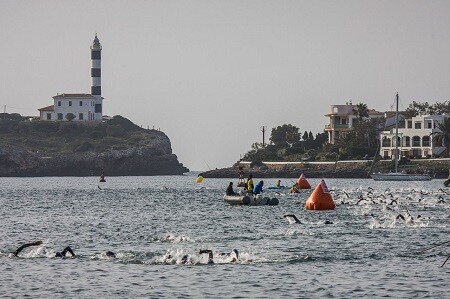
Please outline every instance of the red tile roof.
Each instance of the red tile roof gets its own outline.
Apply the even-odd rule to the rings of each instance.
[[[38,111],[54,111],[54,105],[50,105],[52,106],[49,106],[38,109]]]

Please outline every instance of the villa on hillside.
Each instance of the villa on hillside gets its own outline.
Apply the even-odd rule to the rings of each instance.
[[[352,102],[348,102],[344,105],[331,105],[330,112],[324,115],[329,118],[329,124],[325,126],[325,130],[328,134],[328,143],[333,144],[338,140],[345,137],[347,134],[353,130],[353,125],[354,121],[358,118],[353,112],[357,107],[357,105],[353,105]],[[369,109],[368,112],[369,118],[376,118],[383,117],[384,113],[371,109]]]
[[[38,109],[40,113],[40,120],[57,121],[101,121],[103,116],[102,112],[103,100],[104,99],[101,95],[101,55],[102,47],[96,34],[91,48],[91,79],[92,81],[90,94],[80,93],[66,93],[58,94],[53,97],[53,105],[52,105]]]
[[[440,132],[437,125],[444,122],[448,115],[419,115],[408,119],[399,113],[398,144],[399,154],[408,158],[429,157],[439,156],[445,152],[446,148],[443,143],[433,142],[431,134],[435,132]],[[355,128],[353,125],[357,117],[353,111],[358,107],[350,102],[343,105],[332,105],[329,113],[324,116],[329,117],[329,124],[325,125],[325,130],[328,134],[328,143],[333,144],[338,140],[344,137]],[[394,159],[395,155],[395,123],[396,121],[392,111],[384,112],[379,112],[369,108],[368,113],[370,118],[386,117],[385,128],[378,136],[381,143],[380,148],[379,155],[385,159]]]

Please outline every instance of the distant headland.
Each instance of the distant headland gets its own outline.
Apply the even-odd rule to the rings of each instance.
[[[70,121],[60,122],[27,119],[17,114],[3,114],[0,120],[0,176],[17,176],[21,177],[34,176],[99,176],[103,167],[106,176],[180,175],[189,171],[172,152],[171,143],[167,135],[160,131],[151,129],[143,129],[122,116],[115,116],[108,120],[93,122],[74,122]]]

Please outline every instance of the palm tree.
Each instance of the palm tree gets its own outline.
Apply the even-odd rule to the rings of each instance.
[[[437,127],[440,131],[437,131],[430,134],[432,137],[433,142],[442,143],[443,143],[446,148],[446,156],[450,155],[449,154],[450,142],[450,118],[446,118],[443,123],[438,124]]]
[[[356,105],[356,109],[353,109],[353,113],[360,121],[365,117],[369,117],[368,110],[369,112],[367,105],[363,103],[360,103]]]

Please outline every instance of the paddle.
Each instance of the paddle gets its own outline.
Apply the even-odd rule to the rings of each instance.
[[[444,263],[441,265],[441,268],[445,265],[448,260],[449,260],[450,256],[448,256]]]

